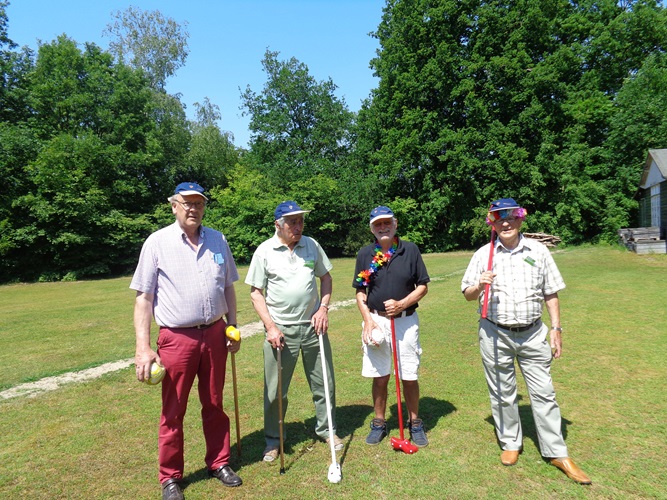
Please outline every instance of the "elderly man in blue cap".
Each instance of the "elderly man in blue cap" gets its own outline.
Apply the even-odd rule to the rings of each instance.
[[[329,272],[333,267],[319,243],[303,234],[305,211],[295,201],[286,201],[279,204],[274,213],[275,236],[261,243],[254,253],[245,281],[251,288],[251,301],[267,332],[264,347],[264,427],[266,446],[263,455],[264,462],[272,462],[278,457],[280,440],[280,420],[284,419],[288,403],[287,394],[298,358],[301,351],[304,369],[313,397],[316,413],[315,432],[320,439],[328,443],[333,438],[335,450],[342,450],[344,443],[335,435],[329,437],[329,431],[324,383],[318,336],[322,334],[327,368],[327,377],[331,398],[332,428],[335,432],[335,383],[330,344],[328,336],[328,313],[332,290],[332,278]],[[281,349],[283,415],[279,414],[277,349]],[[316,278],[320,279],[320,293],[318,294]]]
[[[516,465],[523,446],[523,438],[518,404],[515,360],[519,365],[528,389],[542,456],[576,482],[591,485],[591,481],[570,457],[562,434],[560,409],[556,401],[550,370],[552,359],[562,355],[562,333],[558,292],[565,288],[565,283],[548,249],[538,241],[526,238],[519,232],[527,213],[513,198],[504,198],[492,202],[487,215],[487,224],[491,225],[497,237],[474,253],[462,280],[461,289],[467,301],[487,301],[488,308],[480,307],[483,312],[479,324],[480,349],[487,382],[496,434],[501,448],[501,463],[506,466]],[[541,319],[545,303],[551,326],[546,326]],[[488,284],[489,297],[483,297]]]
[[[395,323],[399,372],[408,413],[408,426],[412,443],[418,447],[428,446],[423,422],[419,415],[419,391],[418,372],[422,351],[419,339],[419,318],[417,313],[418,303],[427,293],[430,279],[418,248],[414,243],[402,240],[396,234],[398,222],[392,210],[386,206],[378,206],[370,212],[370,230],[374,237],[374,242],[360,249],[357,255],[354,279],[352,285],[356,291],[356,301],[363,319],[362,334],[363,359],[362,366],[362,376],[372,379],[372,392],[374,415],[366,441],[367,445],[378,445],[387,434],[385,415],[392,359],[391,330],[391,320]]]
[[[136,341],[135,365],[137,379],[142,382],[149,378],[152,362],[164,365],[166,375],[162,382],[162,410],[159,428],[159,476],[164,500],[179,500],[183,498],[184,447],[183,420],[186,413],[189,393],[196,377],[198,383],[202,422],[206,445],[205,461],[209,475],[218,479],[227,487],[241,486],[243,480],[230,468],[230,419],[223,410],[223,393],[227,355],[239,351],[240,342],[228,340],[225,335],[227,325],[236,325],[237,307],[234,283],[239,277],[228,242],[222,233],[202,225],[207,199],[202,186],[193,182],[185,182],[178,185],[169,200],[175,219],[174,223],[151,234],[144,243],[130,287],[136,291],[134,318]],[[150,334],[152,317],[158,325],[157,352],[151,347]]]

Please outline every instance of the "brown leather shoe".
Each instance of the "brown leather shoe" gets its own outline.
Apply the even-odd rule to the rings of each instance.
[[[518,461],[519,456],[522,450],[503,450],[501,454],[501,463],[506,466],[511,466],[515,465]]]
[[[571,458],[567,457],[563,458],[554,458],[550,460],[550,464],[558,468],[566,474],[571,479],[579,484],[586,485],[592,484],[592,481],[588,477],[574,462]]]

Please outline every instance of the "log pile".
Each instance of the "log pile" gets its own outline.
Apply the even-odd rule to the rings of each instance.
[[[534,239],[542,243],[546,246],[550,248],[554,248],[557,244],[561,242],[561,238],[554,235],[550,235],[545,233],[523,233],[524,236],[528,238]]]

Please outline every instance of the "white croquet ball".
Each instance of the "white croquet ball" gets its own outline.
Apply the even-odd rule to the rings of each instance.
[[[160,365],[155,362],[151,363],[150,377],[147,379],[145,379],[145,382],[150,385],[156,385],[160,383],[163,379],[165,375],[166,371],[163,366]]]
[[[384,331],[376,328],[372,330],[371,335],[373,342],[374,342],[373,346],[378,346],[385,342],[385,336]]]

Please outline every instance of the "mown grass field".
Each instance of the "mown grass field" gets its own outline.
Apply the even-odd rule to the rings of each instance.
[[[360,377],[360,316],[354,304],[330,312],[330,332],[336,373],[339,434],[347,443],[339,457],[344,475],[341,484],[328,483],[329,447],[315,440],[312,402],[301,367],[292,382],[287,418],[286,475],[279,475],[279,466],[262,463],[262,335],[247,338],[236,358],[240,399],[242,457],[237,457],[235,432],[232,424],[232,465],[245,481],[242,487],[230,490],[207,478],[203,463],[204,447],[195,389],[186,418],[186,498],[388,498],[667,498],[667,404],[665,396],[667,337],[665,307],[667,303],[667,255],[636,255],[619,248],[587,246],[556,251],[554,255],[568,286],[561,294],[564,356],[553,364],[553,372],[569,453],[594,481],[591,487],[578,486],[541,459],[525,387],[520,383],[522,417],[525,431],[524,452],[515,468],[500,465],[477,343],[475,304],[466,302],[459,290],[461,277],[471,256],[468,252],[424,256],[432,281],[419,310],[423,351],[421,372],[421,412],[431,444],[413,456],[393,451],[387,439],[377,448],[363,443],[372,417],[370,382]],[[72,384],[35,397],[0,400],[0,498],[137,499],[161,498],[157,477],[157,428],[160,406],[159,389],[138,383],[131,367],[86,383]],[[24,382],[134,356],[134,335],[132,325],[133,294],[128,277],[115,280],[0,286],[0,391]],[[352,299],[353,259],[334,260],[334,302]],[[238,286],[240,324],[258,321],[249,302],[248,286]],[[398,436],[395,395],[390,391],[390,436]],[[233,399],[229,372],[225,407],[233,420]]]

